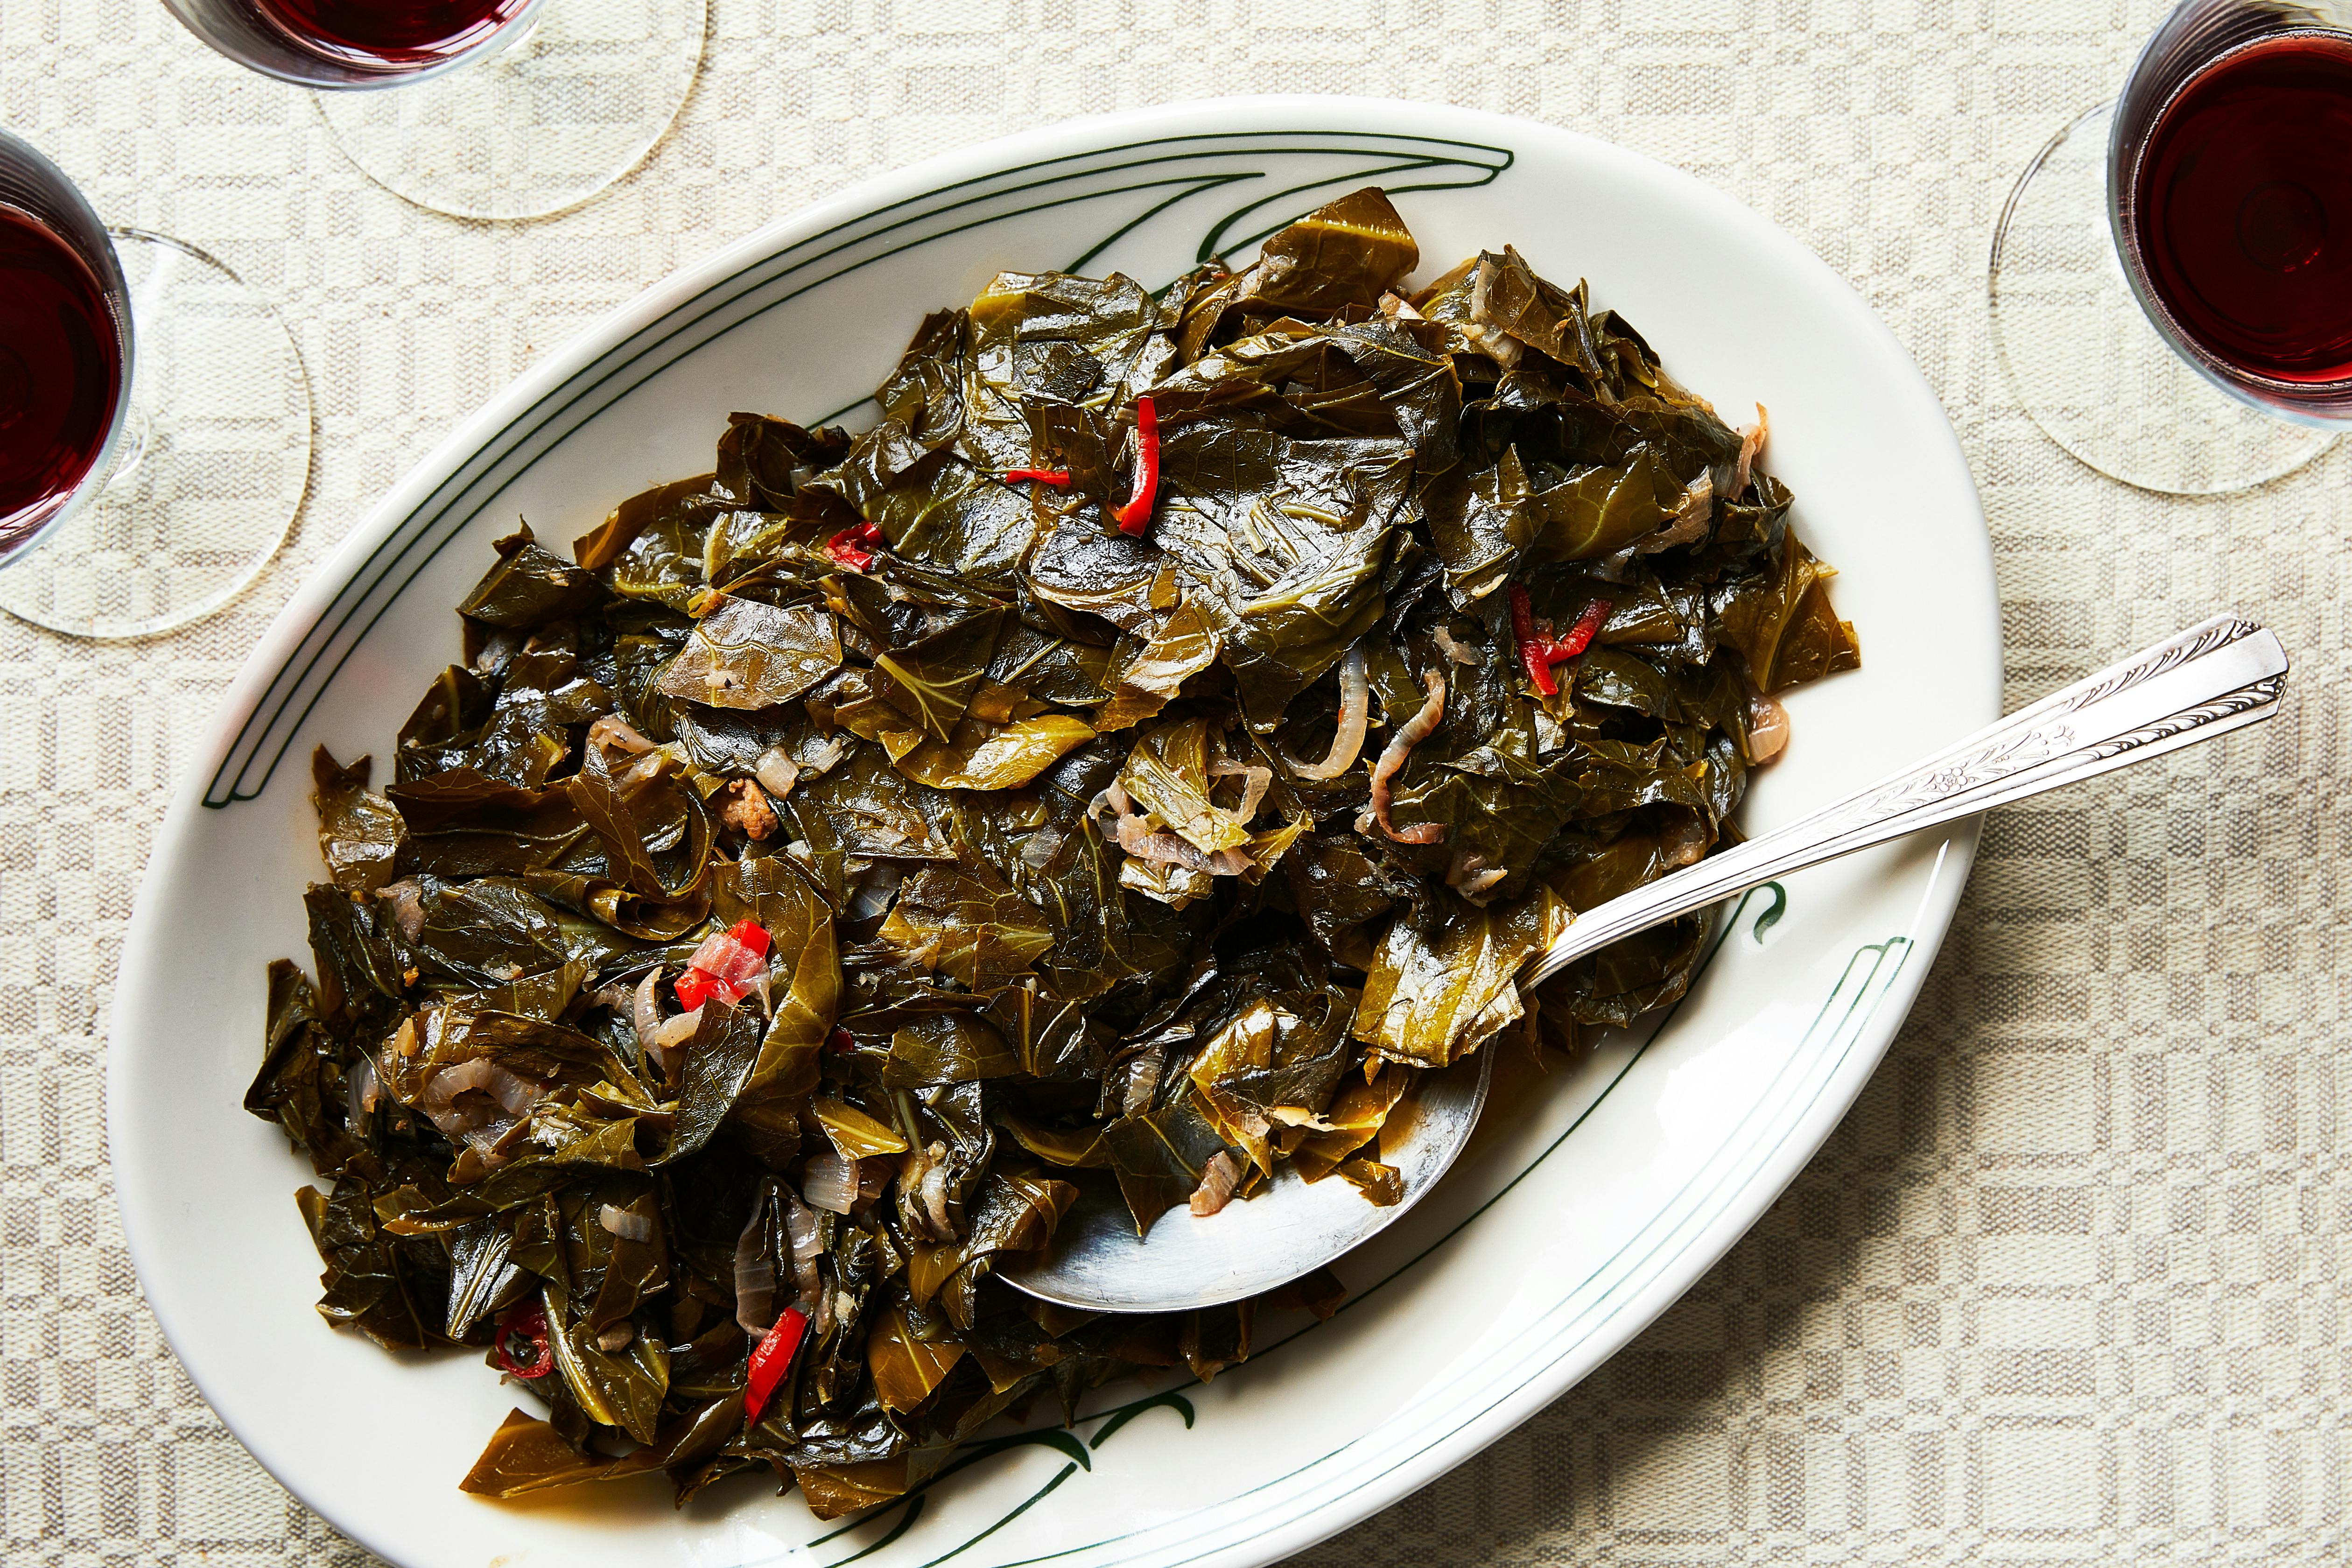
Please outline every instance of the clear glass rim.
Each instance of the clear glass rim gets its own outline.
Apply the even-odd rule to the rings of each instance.
[[[116,468],[131,407],[136,364],[128,283],[104,223],[64,171],[25,139],[0,127],[0,201],[24,209],[72,246],[97,278],[115,326],[121,356],[118,387],[109,428],[90,464],[71,491],[45,514],[18,522],[9,537],[0,541],[0,570],[41,545],[104,489]]]
[[[2328,34],[2352,44],[2352,19],[2326,0],[2314,4],[2281,4],[2276,0],[2183,0],[2143,45],[2115,102],[2107,153],[2107,214],[2114,243],[2127,285],[2158,333],[2191,367],[2222,392],[2280,419],[2331,430],[2352,423],[2352,377],[2322,383],[2284,380],[2243,370],[2216,357],[2183,329],[2150,280],[2135,236],[2138,178],[2150,132],[2186,86],[2220,60],[2257,43],[2289,35]],[[2320,398],[2335,404],[2334,413],[2312,406]]]
[[[287,340],[306,430],[305,460],[300,482],[274,532],[255,546],[240,571],[201,599],[133,625],[86,624],[11,605],[0,607],[0,615],[82,641],[127,644],[165,636],[215,615],[249,589],[282,549],[310,494],[310,465],[316,456],[316,416],[308,368],[281,312],[217,257],[180,238],[130,226],[110,226],[102,231],[109,238],[110,259],[116,259],[112,241],[119,240],[175,251],[211,269],[268,310]],[[112,483],[121,454],[113,437],[108,448],[71,500],[0,561],[0,570],[62,537],[65,524]],[[127,360],[121,405],[126,414],[136,404]],[[123,321],[130,321],[126,286]]]
[[[382,91],[446,75],[500,52],[530,28],[547,0],[532,0],[504,23],[466,48],[431,64],[412,68],[372,69],[306,49],[276,33],[236,0],[163,0],[163,4],[192,34],[226,57],[262,75],[299,87],[320,91]]]

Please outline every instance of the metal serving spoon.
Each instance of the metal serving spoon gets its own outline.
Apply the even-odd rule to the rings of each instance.
[[[2206,622],[2012,715],[1844,800],[1587,911],[1520,976],[1528,986],[1607,944],[1792,872],[2124,766],[2268,718],[2277,710],[2289,664],[2278,638],[2255,624],[2226,616]],[[1204,1219],[1175,1207],[1139,1239],[1118,1194],[1091,1188],[1058,1226],[1052,1248],[1000,1274],[1030,1295],[1076,1308],[1129,1312],[1177,1310],[1235,1300],[1280,1285],[1328,1263],[1394,1222],[1445,1173],[1471,1136],[1485,1100],[1492,1057],[1484,1051],[1425,1079],[1402,1142],[1383,1142],[1382,1156],[1401,1170],[1406,1196],[1396,1205],[1375,1207],[1345,1181],[1304,1182],[1286,1163],[1264,1191]]]

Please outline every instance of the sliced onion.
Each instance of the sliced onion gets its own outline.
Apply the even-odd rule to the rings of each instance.
[[[347,1087],[347,1123],[357,1124],[373,1112],[379,1100],[381,1086],[373,1059],[362,1054],[348,1077]]]
[[[811,776],[820,775],[839,763],[847,752],[847,744],[838,736],[828,739],[820,744],[800,766],[802,772]]]
[[[934,1162],[925,1173],[919,1185],[918,1201],[925,1218],[929,1221],[938,1240],[955,1240],[954,1227],[947,1208],[948,1172],[944,1160],[944,1145],[933,1144],[932,1149]]]
[[[1244,779],[1243,800],[1231,815],[1234,821],[1245,828],[1254,818],[1272,783],[1272,770],[1261,764],[1246,764],[1229,759],[1221,759],[1208,769],[1212,777],[1239,776]]]
[[[520,632],[499,627],[488,633],[472,665],[477,673],[487,675],[494,672],[506,663],[522,646],[524,639]]]
[[[763,1188],[744,1227],[739,1234],[734,1251],[733,1268],[737,1321],[747,1334],[757,1336],[765,1332],[774,1322],[773,1295],[776,1279],[774,1268],[767,1259],[763,1222],[769,1196]]]
[[[1190,1198],[1189,1208],[1192,1215],[1204,1217],[1218,1213],[1228,1204],[1239,1182],[1240,1172],[1227,1151],[1218,1150],[1205,1164],[1200,1184]]]
[[[462,1133],[463,1138],[487,1167],[494,1169],[509,1162],[513,1156],[500,1147],[520,1123],[502,1119],[494,1119]]]
[[[1489,292],[1500,271],[1492,261],[1482,259],[1474,272],[1469,314],[1470,323],[1464,334],[1475,347],[1493,357],[1504,369],[1516,365],[1524,349],[1517,340],[1506,334],[1493,320],[1488,310]]]
[[[1711,520],[1715,491],[1712,469],[1704,469],[1688,485],[1673,521],[1637,541],[1633,548],[1640,554],[1654,553],[1696,540],[1705,534]]]
[[[1123,816],[1118,820],[1118,840],[1122,850],[1136,858],[1176,864],[1208,875],[1219,874],[1219,861],[1177,834],[1148,831],[1139,816]]]
[[[586,735],[587,744],[609,754],[615,752],[633,756],[642,755],[656,749],[656,742],[638,731],[618,713],[602,715],[591,724]]]
[[[1733,481],[1728,493],[1728,499],[1737,500],[1748,488],[1754,460],[1769,437],[1769,418],[1765,406],[1759,403],[1756,406],[1757,417],[1755,425],[1740,429],[1741,445],[1735,464]]]
[[[600,1206],[598,1217],[601,1226],[617,1237],[639,1243],[650,1242],[654,1237],[655,1227],[651,1216],[608,1203]]]
[[[1133,1115],[1148,1109],[1157,1091],[1164,1063],[1159,1051],[1146,1051],[1129,1062],[1122,1094],[1121,1109],[1124,1113]]]
[[[860,1185],[858,1162],[846,1159],[835,1152],[828,1151],[811,1155],[804,1163],[801,1189],[808,1205],[839,1215],[850,1214]]]
[[[671,770],[674,760],[669,750],[658,747],[641,755],[614,779],[615,789],[625,796],[633,796],[644,785],[662,776]]]
[[[829,1303],[816,1263],[823,1251],[818,1223],[812,1210],[786,1187],[782,1194],[787,1238],[798,1301],[812,1318],[814,1331],[821,1336],[830,1323]]]
[[[475,1089],[488,1090],[492,1077],[499,1069],[488,1058],[475,1058],[441,1068],[427,1079],[419,1097],[418,1105],[429,1114],[450,1108],[459,1094]]]
[[[1482,855],[1467,851],[1457,851],[1452,859],[1445,879],[1446,884],[1472,902],[1483,906],[1496,887],[1507,879],[1507,868],[1487,867]]]
[[[1284,754],[1285,764],[1297,776],[1311,780],[1327,780],[1339,776],[1353,766],[1361,750],[1369,716],[1369,686],[1366,656],[1361,643],[1351,647],[1338,668],[1341,704],[1338,725],[1329,752],[1320,763],[1306,763]]]
[[[414,943],[421,934],[425,920],[421,902],[422,887],[415,879],[404,879],[380,889],[376,896],[389,906],[394,925],[404,941]]]
[[[700,1023],[703,1008],[698,1007],[666,1020],[656,1031],[654,1042],[656,1050],[666,1053],[681,1047],[693,1037]]]
[[[492,1092],[503,1108],[510,1114],[519,1118],[528,1114],[546,1094],[546,1088],[518,1077],[501,1068],[494,1068]]]
[[[1704,858],[1707,840],[1706,831],[1696,814],[1681,814],[1675,816],[1661,837],[1662,860],[1668,869],[1676,868],[1695,864]]]
[[[1759,766],[1776,758],[1787,745],[1790,731],[1790,720],[1784,706],[1772,697],[1759,693],[1751,695],[1748,735],[1751,762]]]
[[[1422,708],[1396,732],[1373,768],[1370,806],[1373,819],[1391,841],[1425,846],[1442,842],[1446,832],[1443,823],[1421,823],[1399,830],[1391,820],[1391,781],[1406,764],[1413,747],[1434,731],[1444,716],[1446,690],[1444,676],[1433,668],[1423,677],[1427,697]]]
[[[1035,869],[1041,869],[1049,864],[1065,841],[1065,837],[1058,828],[1048,823],[1034,830],[1024,843],[1020,857],[1023,863]]]
[[[903,880],[904,871],[895,861],[877,861],[863,878],[846,911],[849,921],[861,921],[881,914],[888,909]]]
[[[1483,665],[1483,656],[1479,650],[1456,639],[1444,626],[1441,625],[1433,628],[1433,637],[1438,647],[1453,663],[1475,667]]]
[[[785,799],[796,784],[800,770],[789,753],[782,746],[773,746],[762,752],[755,763],[754,775],[761,786],[775,800]]]
[[[663,1022],[657,998],[657,990],[662,972],[657,965],[646,972],[635,989],[631,1003],[632,1024],[640,1050],[650,1054],[656,1047],[656,1039]]]

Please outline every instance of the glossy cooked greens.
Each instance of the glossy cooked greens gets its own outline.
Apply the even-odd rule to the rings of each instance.
[[[729,1472],[770,1468],[828,1517],[905,1492],[986,1421],[1136,1369],[1183,1365],[1203,1379],[1248,1354],[1257,1302],[1150,1320],[1092,1317],[1039,1304],[991,1278],[998,1258],[1043,1245],[1084,1182],[1115,1182],[1141,1229],[1170,1206],[1244,1199],[1283,1162],[1396,1202],[1377,1137],[1421,1075],[1498,1039],[1563,1046],[1678,996],[1698,961],[1696,919],[1620,943],[1523,996],[1514,974],[1568,919],[1724,842],[1748,770],[1786,731],[1767,693],[1857,662],[1757,445],[1672,381],[1630,326],[1503,250],[1398,298],[1418,249],[1381,193],[1365,190],[1272,237],[1254,267],[1200,269],[1156,298],[1129,279],[1003,274],[970,307],[925,321],[859,436],[736,415],[711,472],[626,500],[564,561],[520,531],[460,609],[465,647],[404,725],[384,790],[320,752],[315,784],[328,880],[306,895],[317,983],[286,962],[271,968],[267,1057],[246,1104],[283,1127],[333,1187],[300,1198],[326,1268],[322,1314],[391,1346],[480,1345],[547,1409],[503,1426],[464,1484],[494,1496],[662,1469],[683,1499]],[[752,994],[682,1013],[674,988],[701,942],[749,920],[773,943]],[[745,1426],[747,1355],[788,1301],[810,1321],[782,1391]],[[1157,410],[1160,475],[1143,538],[1120,533],[1139,396]],[[1521,648],[1599,602],[1593,646],[1553,666]],[[1327,1313],[1339,1288],[1324,1274],[1280,1294]]]

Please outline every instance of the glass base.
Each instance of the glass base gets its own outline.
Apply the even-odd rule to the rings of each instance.
[[[1989,287],[1993,341],[2012,393],[2046,433],[2071,455],[2105,475],[2148,490],[2177,494],[2218,494],[2252,487],[2296,469],[2330,446],[2335,433],[2287,422],[2239,402],[2210,384],[2157,334],[2130,288],[2114,244],[2106,206],[2106,156],[2113,105],[2092,109],[2058,134],[2032,162],[2011,194],[1994,238]]]
[[[127,282],[132,324],[133,383],[124,432],[108,483],[71,517],[0,574],[0,609],[51,630],[102,640],[138,637],[180,627],[224,606],[254,580],[285,539],[307,489],[312,437],[311,401],[295,342],[274,308],[218,262],[183,243],[140,230],[109,230]]]
[[[707,0],[548,0],[520,35],[481,58],[427,79],[378,89],[319,93],[313,101],[340,147],[366,175],[419,206],[460,217],[509,220],[548,216],[579,205],[633,169],[666,132],[686,100],[699,67],[707,27]]]

